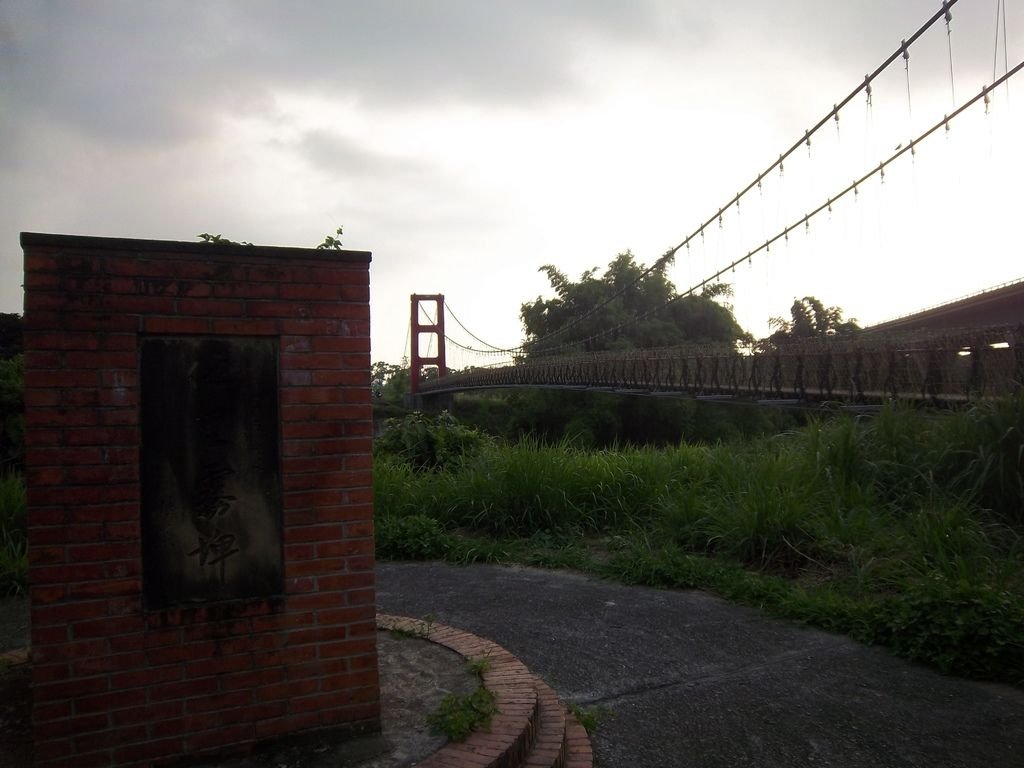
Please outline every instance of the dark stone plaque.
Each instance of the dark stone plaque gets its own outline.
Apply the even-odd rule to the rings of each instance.
[[[211,601],[265,597],[283,593],[281,484],[278,425],[278,349],[276,339],[231,337],[211,338],[146,337],[141,343],[141,459],[144,595],[150,609]]]

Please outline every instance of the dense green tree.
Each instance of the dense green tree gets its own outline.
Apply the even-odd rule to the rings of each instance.
[[[672,259],[662,259],[640,280],[647,267],[636,262],[632,252],[618,254],[601,275],[597,268],[585,271],[577,282],[572,282],[553,265],[545,265],[539,270],[546,274],[555,295],[548,299],[540,297],[521,306],[521,317],[527,337],[527,354],[586,352],[672,346],[688,342],[735,341],[746,337],[728,308],[715,299],[728,294],[728,286],[718,285],[701,295],[680,296],[664,272]]]
[[[410,371],[407,359],[403,358],[402,364],[393,364],[380,361],[373,363],[371,369],[371,390],[373,401],[374,418],[381,426],[386,419],[402,416],[409,412],[407,407],[406,398],[409,394],[410,380]]]
[[[716,284],[700,295],[680,296],[665,273],[671,259],[660,260],[648,273],[629,251],[617,255],[602,273],[596,268],[584,272],[575,283],[553,265],[542,266],[555,294],[550,298],[541,298],[522,304],[521,313],[528,355],[564,354],[672,346],[688,343],[733,342],[749,338],[735,321],[730,307],[719,301],[732,294],[728,284]],[[725,424],[737,410],[719,418],[685,400],[665,400],[603,393],[541,391],[512,393],[509,398],[515,432],[555,440],[567,438],[587,447],[602,447],[617,443],[676,443],[683,437],[707,440],[733,431]]]
[[[769,318],[769,327],[774,330],[769,339],[774,342],[815,338],[827,336],[848,335],[861,329],[855,318],[843,319],[843,310],[838,307],[827,307],[816,297],[808,296],[794,301],[790,309],[790,320],[780,317]]]
[[[402,364],[392,364],[381,361],[373,363],[371,369],[371,388],[374,398],[390,404],[400,404],[403,398],[409,391],[410,371],[408,361],[403,358]]]

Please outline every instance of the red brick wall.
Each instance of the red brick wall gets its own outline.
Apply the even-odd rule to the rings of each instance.
[[[30,577],[32,610],[33,724],[37,766],[148,765],[199,753],[248,750],[254,742],[300,731],[337,727],[353,732],[379,729],[373,550],[368,253],[22,234],[25,262],[25,386]],[[142,591],[139,455],[140,446],[138,354],[141,334],[273,336],[279,338],[284,595],[147,612]]]

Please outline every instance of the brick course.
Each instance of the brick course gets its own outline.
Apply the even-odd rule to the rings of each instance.
[[[374,609],[368,253],[26,234],[21,235],[25,256],[25,364],[33,684],[36,766],[171,764],[184,755],[247,751],[259,740],[311,729],[339,728],[353,733],[380,729]],[[139,347],[144,335],[270,336],[278,338],[284,590],[279,596],[152,610],[144,606],[140,508]]]

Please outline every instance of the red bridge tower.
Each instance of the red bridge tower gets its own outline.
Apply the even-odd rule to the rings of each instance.
[[[425,365],[436,365],[439,377],[445,376],[447,372],[445,358],[444,309],[444,298],[443,294],[427,295],[412,294],[411,299],[411,345],[410,368],[410,390],[412,395],[418,395],[422,370]],[[432,357],[424,357],[420,352],[421,334],[436,334],[437,344],[437,355]],[[436,321],[432,323],[421,323],[420,305],[424,302],[434,302],[436,309]]]

